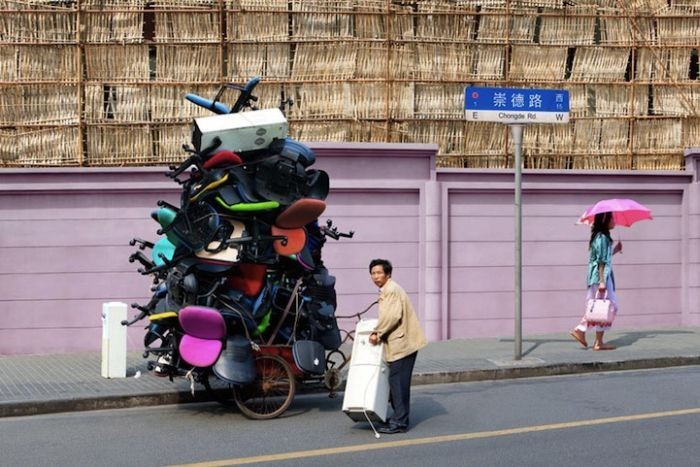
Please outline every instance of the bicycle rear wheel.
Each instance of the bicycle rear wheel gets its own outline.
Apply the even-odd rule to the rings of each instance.
[[[275,418],[285,412],[290,406],[295,394],[295,379],[290,365],[281,357],[274,355],[259,355],[255,360],[257,373],[255,381],[248,386],[236,388],[234,392],[234,400],[237,406],[246,417],[259,420]]]

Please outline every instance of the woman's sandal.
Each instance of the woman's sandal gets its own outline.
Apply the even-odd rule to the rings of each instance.
[[[616,346],[611,344],[604,344],[606,343],[598,345],[597,344],[593,346],[593,350],[596,351],[611,350],[615,350],[616,348]]]
[[[582,332],[575,330],[573,330],[569,333],[571,337],[572,337],[584,347],[582,348],[587,348],[587,342],[585,338],[585,334],[581,333]]]

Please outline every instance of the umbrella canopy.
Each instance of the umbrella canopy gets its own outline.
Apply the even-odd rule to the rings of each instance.
[[[629,227],[636,222],[641,220],[652,219],[651,212],[648,208],[633,200],[629,199],[606,199],[596,203],[585,211],[579,219],[577,223],[587,224],[592,225],[595,215],[604,212],[612,212],[615,223],[617,225]]]

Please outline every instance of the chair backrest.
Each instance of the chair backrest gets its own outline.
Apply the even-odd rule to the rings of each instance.
[[[191,305],[181,309],[178,315],[180,323],[184,332],[189,335],[202,339],[220,340],[226,336],[226,325],[223,317],[219,311],[213,308]]]

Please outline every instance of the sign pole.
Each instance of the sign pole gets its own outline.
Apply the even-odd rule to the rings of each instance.
[[[510,129],[514,144],[515,152],[514,166],[515,172],[515,194],[514,198],[515,210],[515,244],[514,248],[515,252],[514,263],[514,309],[515,314],[514,323],[514,339],[515,343],[514,356],[514,360],[521,360],[522,356],[522,200],[522,140],[524,125],[520,124],[510,124]]]
[[[465,117],[467,121],[486,122],[497,122],[509,125],[515,148],[515,158],[514,162],[515,176],[515,253],[514,270],[515,274],[514,295],[515,316],[514,321],[515,360],[522,360],[522,212],[521,208],[522,188],[521,180],[522,172],[522,137],[525,124],[565,124],[569,122],[569,114],[570,106],[568,90],[552,89],[502,88],[465,86],[464,100]]]

